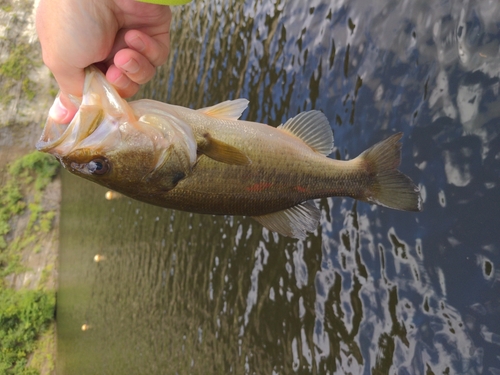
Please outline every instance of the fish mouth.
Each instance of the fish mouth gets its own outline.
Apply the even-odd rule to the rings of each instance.
[[[68,148],[69,144],[75,142],[68,141],[73,133],[80,127],[78,125],[77,114],[69,124],[58,123],[48,115],[42,134],[39,140],[36,144],[36,147],[39,151],[53,153],[60,156],[64,155],[63,149]],[[82,103],[78,103],[79,99],[75,97],[72,100],[74,104],[80,107]],[[56,98],[54,104],[58,101],[60,101],[60,92]],[[60,147],[65,141],[66,141],[65,147]]]
[[[130,114],[126,109],[126,103],[118,94],[105,77],[97,68],[91,66],[85,69],[85,77],[83,95],[81,99],[77,98],[73,99],[74,104],[78,106],[78,110],[71,122],[68,124],[62,124],[57,122],[48,115],[42,134],[35,147],[40,151],[52,154],[60,159],[74,150],[83,142],[96,132],[101,133],[101,137],[110,132],[109,126],[117,123],[112,120],[118,117],[129,116]],[[60,92],[55,100],[59,100]]]

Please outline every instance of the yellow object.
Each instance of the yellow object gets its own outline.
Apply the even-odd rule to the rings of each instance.
[[[97,254],[94,256],[94,262],[96,262],[97,263],[102,261],[106,259],[107,258],[103,255]]]
[[[116,192],[111,190],[110,190],[105,193],[105,197],[107,200],[111,200],[121,198],[122,196],[122,194]]]

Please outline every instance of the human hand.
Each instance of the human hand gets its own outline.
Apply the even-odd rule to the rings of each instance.
[[[70,99],[70,95],[81,97],[85,75],[84,69],[93,63],[100,68],[122,97],[130,97],[138,91],[139,85],[147,82],[155,75],[156,67],[166,62],[169,51],[169,33],[171,14],[170,7],[128,0],[40,0],[36,17],[36,27],[42,48],[43,60],[52,72],[60,87],[60,95],[52,107],[49,115],[55,121],[62,124],[71,122],[77,110]]]

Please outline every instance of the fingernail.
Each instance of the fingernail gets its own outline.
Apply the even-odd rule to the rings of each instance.
[[[133,74],[139,71],[140,66],[139,65],[134,59],[131,59],[129,60],[121,66],[127,73],[131,73]]]
[[[52,118],[55,122],[60,123],[65,123],[67,117],[69,112],[67,108],[64,107],[60,100],[59,94],[55,100],[49,111],[49,117]]]
[[[114,86],[123,90],[123,89],[127,88],[131,81],[130,80],[125,74],[120,73],[117,77],[114,78],[114,80],[110,81]]]
[[[145,44],[140,37],[136,36],[129,41],[129,46],[136,50],[136,51],[140,52],[144,50],[146,46],[145,45]]]

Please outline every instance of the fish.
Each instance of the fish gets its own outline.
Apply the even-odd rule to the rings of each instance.
[[[304,239],[319,226],[321,215],[313,200],[328,197],[350,197],[358,200],[399,210],[421,212],[422,199],[418,188],[411,179],[399,171],[402,133],[397,133],[378,143],[351,160],[338,160],[328,157],[333,151],[333,133],[327,118],[319,109],[300,113],[277,127],[239,119],[249,102],[245,99],[228,100],[206,108],[194,109],[146,99],[127,102],[121,98],[99,69],[92,66],[86,68],[83,93],[77,114],[69,124],[60,124],[48,117],[36,149],[54,155],[69,172],[137,200],[163,207],[202,214],[250,216],[271,231],[293,238]]]

